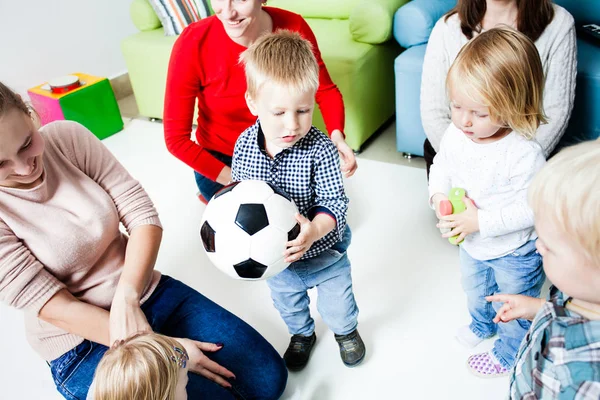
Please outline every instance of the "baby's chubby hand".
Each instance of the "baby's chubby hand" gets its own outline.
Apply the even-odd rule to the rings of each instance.
[[[317,225],[302,215],[298,213],[295,218],[300,225],[300,232],[296,239],[287,242],[287,249],[284,253],[285,261],[289,263],[299,260],[319,237],[319,233]]]
[[[439,217],[441,221],[436,226],[441,229],[450,228],[450,231],[442,235],[442,237],[447,238],[458,236],[455,243],[460,243],[468,234],[480,231],[479,229],[478,209],[472,200],[466,196],[462,199],[466,207],[466,210],[458,214],[453,214]]]
[[[502,302],[503,304],[498,310],[496,315],[493,320],[494,323],[507,322],[517,319],[522,319],[533,320],[545,301],[544,299],[529,297],[529,296],[509,294],[496,294],[485,298],[489,302]]]
[[[441,211],[441,203],[449,201],[447,196],[445,194],[439,193],[435,193],[437,194],[434,194],[431,200],[434,207],[435,212],[438,219],[440,219],[444,215]]]

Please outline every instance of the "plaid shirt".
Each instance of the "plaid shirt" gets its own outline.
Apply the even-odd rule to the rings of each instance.
[[[555,287],[551,287],[548,301],[537,314],[517,354],[517,362],[510,381],[510,398],[527,400],[542,399],[600,399],[600,321],[589,320],[564,307],[567,297]]]
[[[336,228],[314,243],[301,259],[312,258],[340,241],[345,228],[348,199],[345,194],[338,153],[332,141],[323,133],[314,127],[301,139],[291,147],[283,150],[272,158],[266,153],[264,136],[258,121],[242,133],[236,142],[232,162],[232,177],[233,181],[250,180],[263,180],[274,184],[290,195],[295,202],[301,214],[311,220],[317,213],[326,213],[336,219]]]

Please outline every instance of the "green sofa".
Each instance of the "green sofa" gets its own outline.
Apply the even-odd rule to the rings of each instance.
[[[346,110],[346,128],[347,142],[355,150],[359,150],[365,141],[383,124],[394,115],[394,59],[402,50],[392,38],[392,26],[394,12],[409,0],[269,0],[268,5],[282,8],[301,14],[312,28],[317,38],[322,55],[332,78],[339,88],[343,96]],[[147,117],[162,119],[166,77],[170,53],[177,36],[165,36],[160,22],[147,0],[133,0],[130,9],[131,19],[140,32],[123,39],[121,46],[140,114]],[[315,112],[314,124],[324,130],[324,124],[320,112]]]

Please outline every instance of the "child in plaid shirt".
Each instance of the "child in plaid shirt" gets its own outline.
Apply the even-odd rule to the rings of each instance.
[[[543,258],[543,265],[547,276],[554,285],[550,290],[547,300],[518,295],[501,294],[487,297],[488,301],[504,303],[493,320],[498,323],[522,318],[534,320],[518,352],[516,364],[511,376],[510,399],[600,399],[600,141],[584,143],[565,149],[547,163],[535,178],[529,190],[529,201],[534,211],[536,229],[538,234],[537,247]]]
[[[346,225],[347,198],[344,189],[337,151],[330,139],[312,125],[315,96],[319,83],[319,69],[311,44],[296,33],[281,31],[261,37],[239,57],[245,66],[247,81],[246,101],[251,113],[259,118],[257,122],[241,134],[235,145],[232,163],[232,177],[234,181],[253,179],[267,181],[281,188],[291,196],[299,208],[297,218],[301,230],[297,238],[289,242],[285,254],[289,267],[267,281],[275,305],[293,337],[283,357],[289,370],[298,371],[305,367],[316,340],[314,320],[310,317],[308,289],[316,287],[318,291],[318,309],[323,319],[335,335],[344,364],[350,367],[358,365],[365,357],[365,346],[357,330],[358,309],[353,295],[350,262],[346,252],[351,240],[351,231]]]

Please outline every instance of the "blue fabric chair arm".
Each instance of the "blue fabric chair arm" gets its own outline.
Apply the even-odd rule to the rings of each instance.
[[[407,48],[426,43],[436,22],[456,4],[456,0],[413,0],[398,9],[394,15],[393,28],[393,34],[398,43],[403,47]]]
[[[554,3],[564,8],[572,14],[578,27],[581,25],[592,23],[598,24],[600,20],[600,2],[597,0],[554,0]]]

